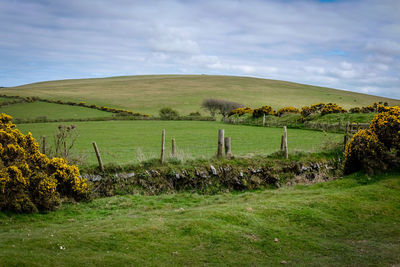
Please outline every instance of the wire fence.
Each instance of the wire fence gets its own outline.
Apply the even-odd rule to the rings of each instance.
[[[108,164],[112,163],[123,164],[138,163],[153,159],[160,159],[161,149],[161,141],[158,145],[154,144],[150,145],[146,144],[124,145],[110,147],[104,146],[98,144],[100,153],[104,164]],[[200,144],[191,140],[179,140],[178,138],[176,148],[176,157],[172,156],[171,140],[167,141],[165,145],[165,160],[177,159],[183,161],[198,159],[208,159],[217,155],[217,139],[210,142]],[[281,135],[267,136],[262,143],[259,140],[232,138],[232,151],[233,155],[238,156],[267,155],[279,151],[281,146]],[[300,139],[291,136],[289,129],[288,144],[290,154],[297,151],[310,152],[315,152],[323,150],[331,144],[343,142],[343,136],[333,136],[328,135],[323,138],[316,139],[313,135],[308,136],[304,136]],[[97,160],[95,152],[89,143],[87,149],[75,150],[73,154],[80,155],[87,164],[96,164]]]

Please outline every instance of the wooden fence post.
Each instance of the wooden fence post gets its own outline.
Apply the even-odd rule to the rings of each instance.
[[[176,155],[176,145],[175,138],[172,138],[172,157],[174,157],[175,159]]]
[[[46,136],[42,136],[42,153],[45,154],[46,154]]]
[[[231,139],[230,137],[226,137],[224,138],[225,152],[225,156],[230,157],[232,153],[231,152]]]
[[[223,157],[224,138],[224,129],[219,129],[218,134],[218,144],[217,157],[219,158]]]
[[[102,161],[100,153],[97,146],[96,142],[94,142],[92,143],[96,154],[100,170],[103,171],[104,171],[104,167]]]
[[[288,148],[287,133],[287,127],[285,126],[283,126],[283,135],[284,143],[283,141],[284,145],[283,143],[284,147],[284,153],[286,160],[288,157]]]
[[[280,149],[283,153],[284,149],[284,137],[282,134],[281,139],[281,144]]]
[[[160,160],[161,164],[164,163],[164,159],[165,147],[165,130],[162,130],[161,148],[161,155]]]
[[[265,126],[266,120],[266,114],[263,114],[263,126]]]

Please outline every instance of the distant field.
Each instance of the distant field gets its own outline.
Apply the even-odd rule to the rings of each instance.
[[[75,122],[80,136],[75,147],[75,152],[85,154],[90,165],[97,162],[93,151],[92,142],[96,140],[105,163],[132,163],[143,157],[146,159],[159,157],[161,140],[161,130],[166,129],[167,156],[170,152],[171,138],[176,138],[179,156],[185,159],[192,158],[211,157],[216,153],[218,129],[225,129],[225,136],[232,137],[232,152],[236,155],[244,155],[253,153],[260,154],[269,154],[279,150],[282,132],[282,128],[267,128],[250,126],[232,125],[223,124],[219,122],[182,121],[103,121],[99,122]],[[289,153],[297,150],[306,151],[320,151],[327,142],[342,141],[343,135],[306,130],[288,129]],[[26,134],[29,130],[37,139],[44,135],[51,137],[60,123],[35,123],[33,124],[21,124],[17,126]]]
[[[15,99],[10,98],[0,97],[0,103],[5,102],[10,102],[14,100]]]
[[[113,113],[88,108],[50,103],[42,102],[35,102],[33,103],[23,103],[15,104],[3,107],[0,107],[0,113],[5,113],[15,118],[22,119],[34,119],[45,116],[48,119],[80,119],[85,118],[106,117],[111,117]]]
[[[157,196],[127,195],[96,199],[89,203],[66,204],[57,211],[39,214],[17,214],[0,212],[0,265],[9,266],[285,266],[280,262],[285,261],[287,266],[397,266],[400,262],[400,174],[369,177],[355,175],[334,181],[307,186],[284,187],[276,190],[264,190],[208,195],[183,193]]]
[[[133,109],[134,111],[156,115],[161,107],[172,107],[185,115],[191,112],[200,111],[205,115],[200,106],[203,99],[211,97],[236,101],[253,108],[265,105],[270,105],[275,108],[292,105],[298,107],[319,102],[335,102],[347,108],[358,106],[364,106],[381,101],[387,101],[392,105],[400,105],[400,100],[396,100],[339,90],[282,81],[243,77],[198,75],[150,75],[148,76],[132,76],[92,79],[63,80],[37,83],[21,86],[1,89],[0,93],[11,95],[28,96],[36,96],[50,99],[79,102],[84,101],[90,104],[104,105],[119,108]]]

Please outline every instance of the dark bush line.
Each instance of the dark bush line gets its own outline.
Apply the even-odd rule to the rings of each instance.
[[[79,106],[109,112],[120,114],[127,116],[138,116],[149,117],[149,115],[147,114],[143,114],[129,110],[120,109],[112,108],[104,106],[98,106],[95,104],[86,104],[86,102],[74,103],[76,102],[57,100],[45,99],[38,97],[26,97],[14,96],[0,95],[0,97],[11,98],[20,99],[26,102],[33,102],[38,101],[50,103],[60,104],[64,105]]]
[[[21,103],[25,103],[26,101],[23,99],[15,99],[17,100],[10,101],[0,102],[0,107],[3,107],[15,104]]]
[[[91,121],[98,121],[121,120],[167,120],[190,121],[215,121],[215,118],[210,116],[202,116],[197,112],[187,116],[173,116],[151,117],[147,114],[135,113],[132,111],[120,109],[111,108],[104,106],[100,107],[94,104],[89,105],[84,102],[77,103],[68,101],[66,102],[59,100],[54,100],[44,99],[37,97],[24,97],[16,96],[0,95],[0,97],[11,98],[16,100],[10,102],[6,102],[0,103],[0,107],[5,103],[11,103],[13,104],[27,102],[31,103],[37,101],[66,105],[77,106],[85,107],[113,113],[116,114],[112,117],[107,117],[85,118],[78,119],[74,118],[66,119],[49,119],[44,116],[33,119],[14,119],[14,123],[32,123],[55,122],[68,122]]]

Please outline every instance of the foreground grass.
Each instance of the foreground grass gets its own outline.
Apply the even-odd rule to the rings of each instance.
[[[3,107],[0,107],[0,113],[5,113],[17,119],[35,119],[44,117],[48,119],[82,119],[89,118],[106,117],[110,117],[114,114],[107,112],[78,106],[73,106],[42,102],[35,102],[33,103],[23,103],[15,104]]]
[[[161,144],[161,130],[166,128],[166,155],[170,155],[171,145],[171,138],[176,138],[178,157],[182,159],[209,158],[215,155],[217,148],[218,129],[225,129],[225,136],[232,137],[232,151],[235,155],[260,154],[268,154],[278,151],[280,147],[282,128],[272,128],[225,124],[218,122],[188,121],[103,121],[99,122],[74,122],[79,133],[79,137],[74,147],[74,153],[85,155],[88,164],[96,164],[97,160],[91,143],[95,140],[102,154],[104,163],[136,163],[140,160],[145,160],[159,157]],[[306,130],[294,129],[288,129],[288,136],[289,151],[319,151],[324,148],[324,144],[331,142],[341,142],[343,135]],[[25,133],[30,132],[39,140],[42,135],[52,137],[60,123],[35,123],[33,124],[21,124],[17,127]]]
[[[89,203],[67,204],[57,211],[46,214],[20,215],[0,213],[0,265],[27,266],[52,265],[63,266],[95,266],[142,265],[149,266],[172,265],[233,265],[237,266],[278,265],[285,260],[289,265],[312,266],[391,266],[400,263],[400,174],[392,174],[370,178],[360,175],[320,184],[251,192],[222,194],[211,196],[182,193],[173,195],[147,196],[134,195],[97,199]]]
[[[199,75],[149,75],[145,76],[132,76],[91,79],[84,79],[53,81],[30,84],[22,86],[1,89],[2,94],[25,96],[36,96],[50,99],[79,102],[84,101],[90,104],[95,104],[128,109],[132,109],[136,112],[147,113],[153,115],[157,115],[160,108],[168,106],[178,110],[183,116],[191,112],[200,111],[203,98],[219,98],[238,102],[253,108],[269,105],[276,109],[291,105],[299,108],[320,102],[333,102],[348,108],[356,106],[366,106],[379,101],[387,101],[391,105],[400,105],[400,100],[391,99],[346,91],[281,81],[246,77]]]

